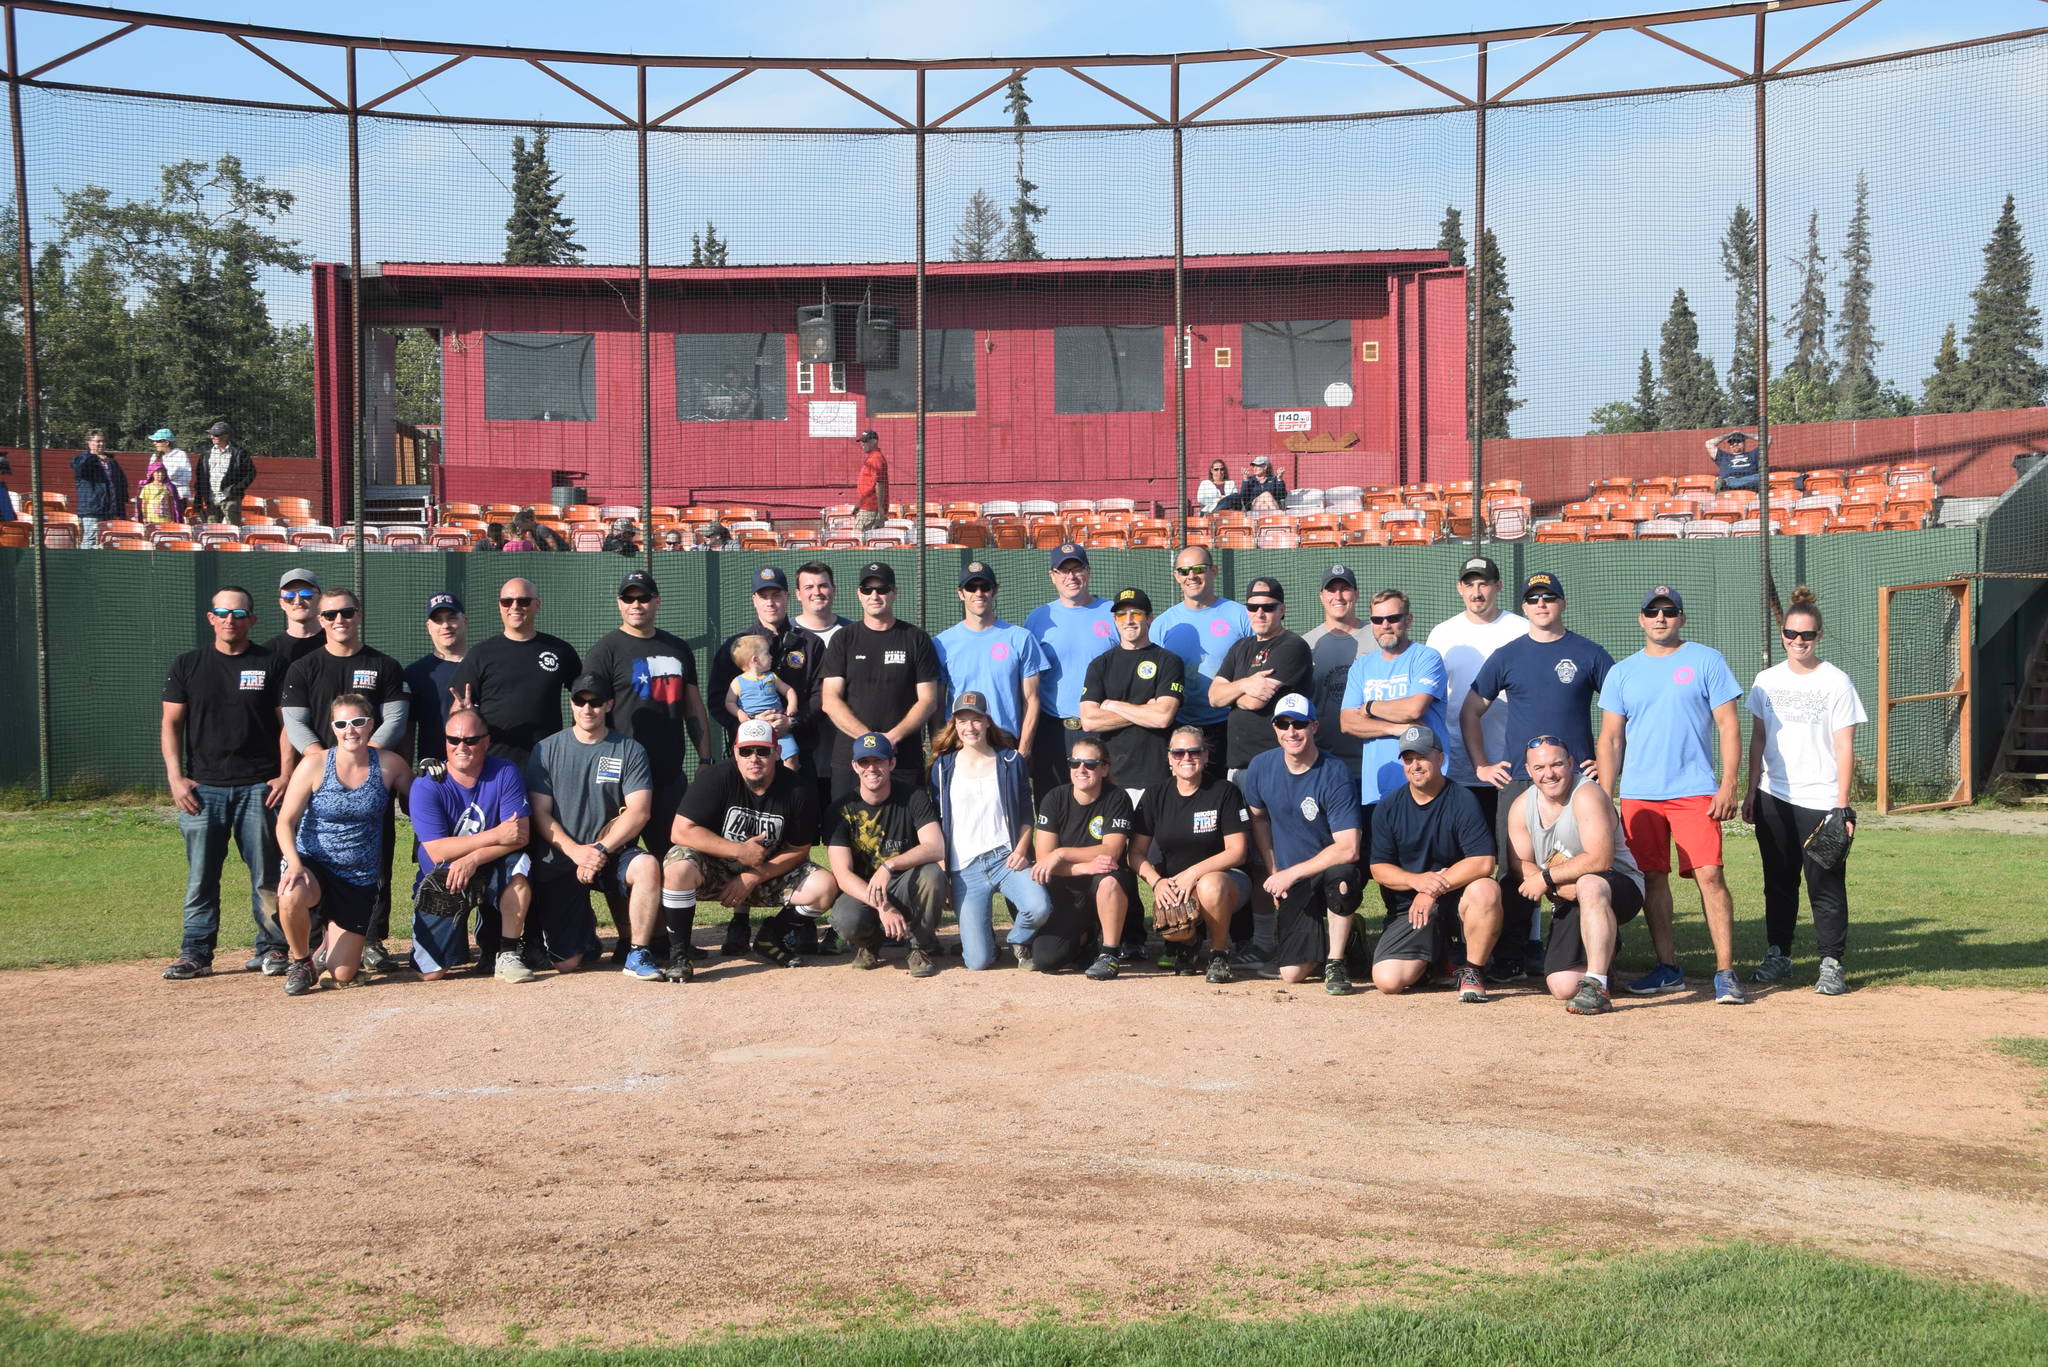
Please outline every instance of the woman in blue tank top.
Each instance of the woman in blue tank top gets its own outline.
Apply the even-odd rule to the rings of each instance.
[[[284,861],[278,886],[279,915],[291,956],[283,984],[286,995],[303,995],[315,989],[329,973],[340,986],[356,980],[379,875],[382,828],[389,803],[408,792],[412,772],[400,756],[369,745],[375,707],[360,693],[343,693],[331,702],[327,724],[331,743],[308,747],[294,771],[278,813],[277,834]],[[318,907],[327,924],[317,961],[310,948],[312,914]]]

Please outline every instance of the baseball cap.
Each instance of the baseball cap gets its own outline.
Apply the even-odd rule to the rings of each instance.
[[[879,441],[878,433],[871,429],[861,432],[856,440],[863,441]]]
[[[1261,576],[1251,580],[1247,587],[1244,597],[1247,602],[1261,595],[1283,603],[1285,599],[1284,589],[1277,579]]]
[[[303,567],[294,567],[283,574],[278,584],[280,591],[296,583],[306,584],[316,589],[322,588],[318,577],[311,571]]]
[[[765,589],[779,589],[787,593],[789,587],[785,571],[778,566],[763,566],[754,574],[753,589],[757,593]]]
[[[893,744],[885,734],[871,732],[854,739],[851,749],[851,759],[855,762],[865,758],[894,758],[895,753]]]
[[[620,517],[614,521],[613,528],[615,532],[623,532],[636,529],[635,520],[629,517]]]
[[[1049,554],[1049,569],[1057,569],[1068,561],[1077,561],[1084,566],[1090,565],[1089,558],[1085,549],[1077,543],[1065,542],[1054,548]]]
[[[172,429],[165,427],[157,430],[150,435],[149,440],[154,441],[170,441],[175,439]]]
[[[430,619],[436,611],[447,610],[462,614],[465,610],[459,598],[450,593],[441,592],[430,596],[427,602],[425,615]]]
[[[228,436],[232,435],[232,428],[226,421],[219,421],[208,427],[207,432],[211,435]]]
[[[1357,583],[1354,575],[1348,566],[1339,563],[1330,565],[1323,578],[1322,587],[1327,588],[1336,583],[1344,583],[1356,589]]]
[[[1144,590],[1134,587],[1130,587],[1119,590],[1112,603],[1112,614],[1117,615],[1133,611],[1151,615],[1153,610],[1149,597]]]
[[[1730,431],[1721,439],[1725,441],[1730,440],[1742,440],[1746,441],[1751,439],[1751,434],[1743,430],[1738,429]]]
[[[778,743],[774,728],[769,722],[758,720],[749,720],[741,723],[735,735],[735,745],[760,744],[773,746]]]
[[[653,596],[659,596],[659,589],[653,576],[645,570],[635,570],[622,577],[618,590],[618,596],[623,598],[630,589],[638,588]]]
[[[984,695],[977,691],[970,690],[957,694],[951,711],[956,715],[963,711],[972,711],[985,717],[990,714]]]
[[[1474,575],[1479,575],[1493,582],[1499,582],[1502,576],[1498,564],[1491,559],[1483,556],[1475,556],[1465,561],[1460,569],[1459,580],[1461,581]]]
[[[992,567],[984,562],[977,560],[968,563],[963,569],[959,577],[958,586],[964,588],[972,581],[981,580],[993,587],[999,586],[998,578]]]
[[[1678,592],[1667,585],[1658,585],[1644,595],[1639,611],[1647,611],[1652,603],[1660,599],[1667,600],[1682,613],[1685,609],[1683,598]]]
[[[886,562],[871,562],[862,568],[856,582],[857,586],[878,578],[887,586],[894,587],[896,583],[896,575],[892,566]]]
[[[1270,464],[1269,458],[1263,454],[1259,454],[1252,457],[1250,464],[1256,467],[1262,466],[1266,466]]]
[[[584,694],[592,694],[600,700],[612,700],[614,696],[611,680],[607,675],[591,672],[585,672],[576,677],[571,686],[569,696],[574,699]]]
[[[1274,719],[1289,718],[1313,722],[1317,720],[1317,713],[1313,702],[1307,697],[1299,693],[1291,693],[1283,696],[1275,703],[1272,714]]]
[[[1553,572],[1541,571],[1526,576],[1521,595],[1525,600],[1531,593],[1538,592],[1553,593],[1560,597],[1564,597],[1561,581]]]
[[[1410,753],[1442,753],[1443,747],[1432,727],[1419,723],[1407,727],[1398,738],[1398,753],[1404,755]]]

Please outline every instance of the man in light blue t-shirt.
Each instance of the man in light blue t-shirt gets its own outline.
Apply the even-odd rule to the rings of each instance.
[[[1174,572],[1182,600],[1159,615],[1152,624],[1151,639],[1180,656],[1186,666],[1186,693],[1178,720],[1203,727],[1209,751],[1203,780],[1212,781],[1223,776],[1227,746],[1227,723],[1233,708],[1212,705],[1208,700],[1213,676],[1233,643],[1253,633],[1249,616],[1242,604],[1219,596],[1216,590],[1217,575],[1210,549],[1191,545],[1176,554]]]
[[[1028,758],[1040,711],[1039,680],[1047,665],[1039,639],[1028,630],[996,617],[996,602],[999,586],[992,566],[977,560],[964,566],[958,588],[964,619],[935,638],[945,677],[946,696],[953,700],[970,691],[985,698],[987,716],[996,726],[1018,738],[1018,750]]]
[[[1611,668],[1600,692],[1601,722],[1597,751],[1600,784],[1619,802],[1628,848],[1645,877],[1645,915],[1659,962],[1650,974],[1626,985],[1631,994],[1645,995],[1682,990],[1686,979],[1677,963],[1672,931],[1671,846],[1677,844],[1680,875],[1696,880],[1716,958],[1715,999],[1726,1004],[1742,1004],[1747,1000],[1733,970],[1733,905],[1723,872],[1721,824],[1737,813],[1736,782],[1741,756],[1736,700],[1744,693],[1720,652],[1680,638],[1685,619],[1683,596],[1666,584],[1644,594],[1640,616],[1645,647]],[[1723,773],[1717,780],[1709,733],[1716,733]]]
[[[1036,743],[1032,746],[1034,791],[1043,795],[1070,781],[1066,767],[1067,747],[1082,734],[1079,718],[1081,694],[1090,662],[1117,645],[1118,637],[1108,602],[1093,595],[1089,588],[1090,570],[1086,549],[1069,541],[1049,552],[1049,573],[1057,598],[1031,611],[1024,626],[1041,645],[1045,667],[1039,681],[1041,712]]]
[[[1408,600],[1401,590],[1384,589],[1372,596],[1368,622],[1378,649],[1363,652],[1350,666],[1341,703],[1343,732],[1361,738],[1361,805],[1367,809],[1408,782],[1399,755],[1398,738],[1409,726],[1421,723],[1440,736],[1446,727],[1447,669],[1440,652],[1408,639],[1413,617]],[[1370,840],[1370,814],[1365,829]]]

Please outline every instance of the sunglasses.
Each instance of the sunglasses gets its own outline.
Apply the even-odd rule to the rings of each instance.
[[[619,601],[630,604],[646,604],[655,601],[651,596],[642,594],[622,595]]]
[[[1289,718],[1281,718],[1273,721],[1272,725],[1276,730],[1285,731],[1308,730],[1312,724],[1304,720]]]
[[[1207,565],[1196,565],[1192,566],[1175,566],[1173,571],[1176,576],[1186,577],[1207,574],[1212,568]]]
[[[771,756],[774,752],[773,747],[753,745],[737,747],[734,753],[738,756],[744,758],[761,758]]]
[[[1173,748],[1168,751],[1169,757],[1173,759],[1187,759],[1200,758],[1203,753],[1202,748]]]
[[[996,592],[996,586],[982,581],[973,581],[962,587],[963,591],[972,594],[990,594]]]
[[[352,606],[330,610],[323,610],[318,614],[324,621],[344,621],[353,620],[357,615],[358,610]]]
[[[531,596],[510,596],[508,597],[500,597],[498,601],[501,607],[529,607],[538,600]]]
[[[1522,600],[1525,603],[1534,603],[1557,602],[1562,601],[1561,595],[1549,593],[1526,594]]]
[[[1569,747],[1563,739],[1555,735],[1549,734],[1543,734],[1532,737],[1528,740],[1525,748],[1530,750],[1547,746],[1553,746],[1569,751]]]
[[[1089,759],[1071,758],[1068,762],[1070,768],[1091,771],[1103,767],[1106,761],[1098,759]]]
[[[1682,615],[1681,610],[1675,607],[1654,607],[1644,610],[1641,614],[1644,618],[1655,619],[1675,620]]]
[[[1282,604],[1271,602],[1248,602],[1244,605],[1249,613],[1272,613],[1280,610]]]
[[[1407,619],[1407,613],[1388,615],[1380,615],[1376,614],[1370,615],[1370,622],[1376,625],[1395,625]]]
[[[1788,641],[1812,642],[1818,639],[1820,635],[1819,630],[1798,630],[1784,627],[1781,632],[1783,638]]]
[[[319,591],[310,589],[302,590],[280,590],[279,597],[281,601],[292,602],[310,602],[316,599]]]
[[[244,608],[209,608],[209,614],[214,618],[224,620],[240,620],[248,618],[251,614],[249,610]]]
[[[578,697],[571,700],[573,707],[592,709],[601,708],[606,700],[592,697]]]
[[[489,736],[487,732],[470,735],[462,735],[446,734],[445,739],[449,745],[462,746],[480,746],[488,743]]]
[[[332,729],[338,732],[367,728],[371,723],[371,719],[364,716],[358,716],[349,718],[336,719],[330,722]]]
[[[889,585],[875,584],[864,584],[858,587],[858,594],[865,596],[881,596],[894,592],[894,587]]]

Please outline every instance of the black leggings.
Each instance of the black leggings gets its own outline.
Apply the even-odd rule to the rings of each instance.
[[[1791,805],[1760,789],[1756,803],[1756,825],[1765,889],[1765,918],[1768,943],[1789,954],[1798,922],[1800,877],[1804,873],[1820,955],[1841,960],[1845,953],[1848,915],[1845,866],[1829,870],[1804,857],[1803,843],[1828,813]]]

